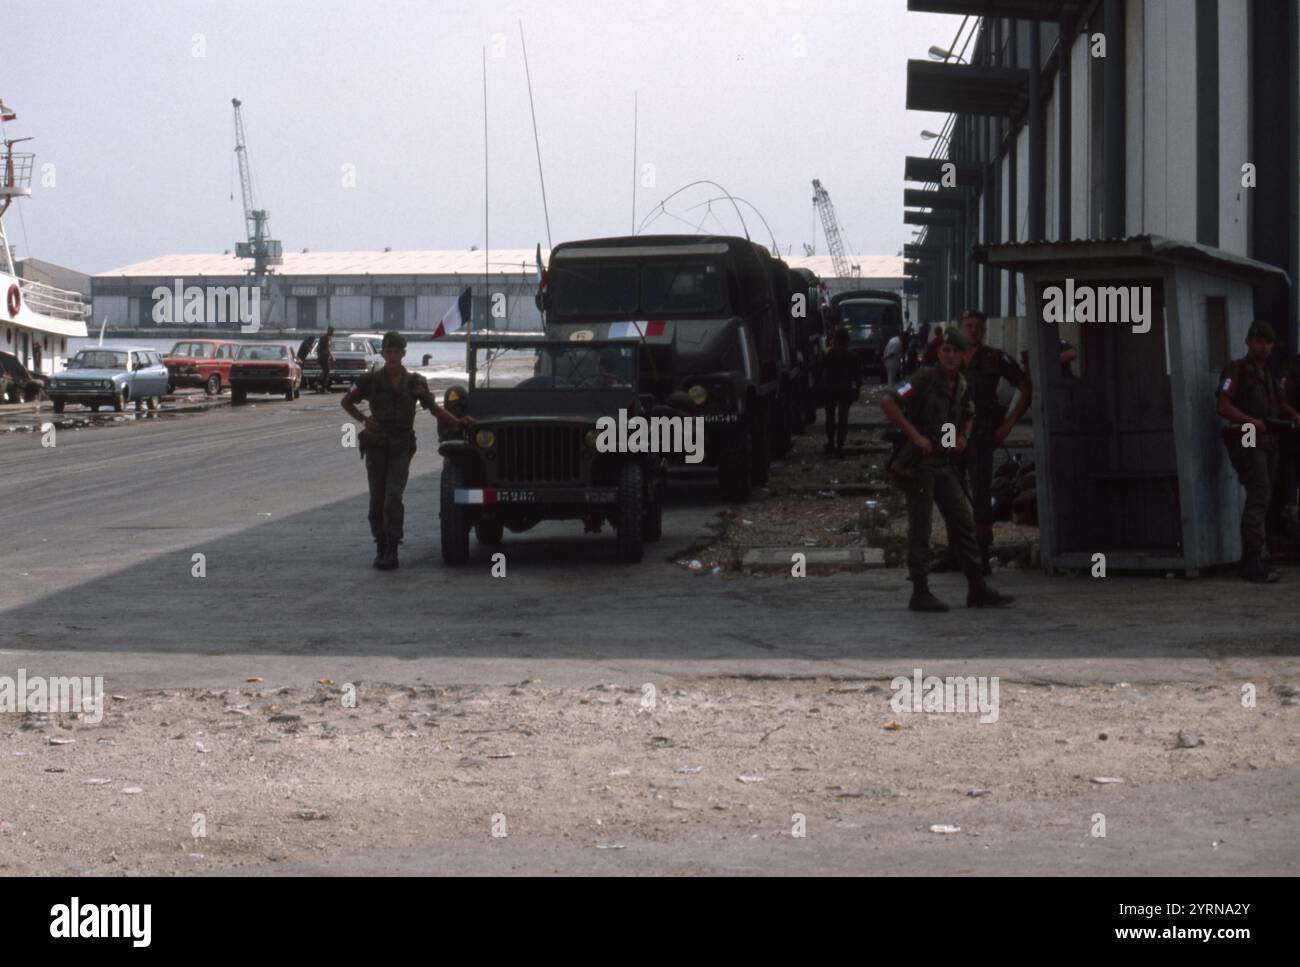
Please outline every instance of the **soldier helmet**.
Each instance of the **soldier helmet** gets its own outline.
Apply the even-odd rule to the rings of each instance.
[[[1272,342],[1276,342],[1276,335],[1274,329],[1268,322],[1262,321],[1255,321],[1251,326],[1247,334],[1247,339],[1256,338],[1266,340]]]
[[[403,335],[399,332],[395,330],[391,330],[385,333],[382,342],[382,349],[406,349],[406,341]]]

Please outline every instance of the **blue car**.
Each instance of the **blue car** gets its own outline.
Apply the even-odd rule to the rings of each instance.
[[[88,405],[92,411],[97,411],[102,404],[120,412],[129,404],[147,403],[150,410],[156,409],[166,391],[168,376],[161,354],[147,347],[95,347],[81,350],[68,363],[65,369],[52,377],[46,389],[55,412],[62,413],[69,402]]]

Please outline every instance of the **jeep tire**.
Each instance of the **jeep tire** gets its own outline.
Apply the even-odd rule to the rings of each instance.
[[[440,487],[440,530],[441,556],[446,565],[463,565],[469,560],[469,537],[470,525],[466,511],[455,503],[455,491],[465,487],[465,471],[463,465],[453,457],[446,457],[442,468]]]
[[[644,490],[642,465],[629,460],[620,467],[618,493],[618,507],[616,517],[616,558],[621,563],[636,563],[642,560],[644,548],[643,526]]]

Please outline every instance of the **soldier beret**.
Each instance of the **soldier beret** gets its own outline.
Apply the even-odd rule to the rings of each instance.
[[[1247,338],[1257,338],[1269,341],[1276,341],[1275,331],[1269,323],[1264,321],[1257,321],[1252,324],[1247,334]]]
[[[399,331],[391,330],[385,333],[382,342],[382,349],[388,349],[392,348],[401,349],[406,349],[406,341],[403,335]]]
[[[957,327],[949,326],[944,331],[940,343],[950,345],[962,350],[970,349],[970,343]]]

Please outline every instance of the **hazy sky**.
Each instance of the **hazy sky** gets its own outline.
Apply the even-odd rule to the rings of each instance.
[[[822,2],[512,2],[228,0],[46,0],[7,4],[0,95],[20,116],[4,126],[5,138],[32,136],[37,166],[32,198],[18,201],[5,220],[18,252],[94,273],[164,254],[221,252],[245,237],[234,159],[232,96],[241,98],[259,204],[286,250],[480,249],[484,241],[483,50],[487,51],[491,247],[520,248],[547,244],[519,32],[525,26],[553,241],[631,231],[633,92],[639,95],[639,163],[654,165],[654,187],[636,186],[637,221],[674,190],[696,179],[713,179],[761,209],[783,251],[814,239],[811,179],[818,176],[832,194],[849,253],[894,254],[912,231],[902,224],[903,157],[930,151],[918,132],[943,118],[905,110],[905,61],[952,40],[961,18],[907,13],[905,0]],[[702,186],[673,200],[669,209],[698,223],[716,191]],[[712,206],[727,231],[740,229],[728,205]],[[752,238],[769,241],[761,223],[742,207]],[[665,215],[647,231],[690,230]],[[819,225],[814,244],[827,251]],[[350,164],[356,187],[343,184]]]

